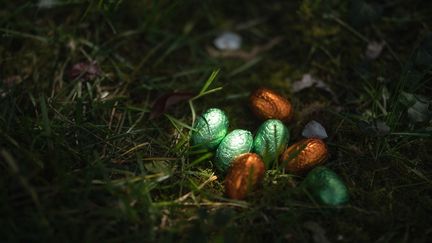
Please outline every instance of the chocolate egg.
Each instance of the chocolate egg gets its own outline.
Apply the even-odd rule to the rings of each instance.
[[[265,120],[275,118],[273,119],[278,119],[284,122],[289,122],[293,115],[293,111],[291,103],[288,100],[278,93],[272,90],[265,88],[259,88],[250,95],[250,106],[255,115],[261,119]]]
[[[295,173],[300,173],[306,171],[323,162],[327,159],[328,155],[327,145],[321,139],[313,138],[309,139],[304,139],[292,145],[285,150],[281,157],[281,162],[288,172]]]
[[[235,157],[239,156],[238,155],[250,152],[253,144],[253,139],[252,135],[249,131],[237,129],[231,132],[227,135],[223,139],[219,145],[216,152],[216,166],[220,171],[225,172],[230,166]]]
[[[259,128],[254,138],[253,151],[260,155],[263,159],[267,168],[270,166],[273,161],[277,159],[279,155],[283,152],[288,142],[289,138],[289,132],[287,127],[279,120],[271,119],[264,122]]]
[[[333,171],[323,166],[319,166],[310,171],[304,180],[301,185],[314,199],[320,203],[327,205],[335,206],[340,205],[346,203],[349,199],[349,195],[347,187],[337,174]]]
[[[245,198],[249,192],[253,190],[256,186],[262,179],[264,175],[265,169],[264,163],[259,155],[254,153],[247,153],[239,156],[235,158],[229,171],[225,179],[225,188],[227,196],[231,198],[240,200]]]
[[[228,131],[229,122],[227,117],[225,113],[221,110],[216,108],[210,108],[199,117],[198,117],[194,126],[194,130],[191,138],[192,144],[204,148],[211,149],[216,149],[219,144],[226,135]]]

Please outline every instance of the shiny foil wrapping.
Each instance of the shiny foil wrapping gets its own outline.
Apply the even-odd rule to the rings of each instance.
[[[262,124],[257,131],[254,140],[253,151],[261,156],[267,168],[271,167],[272,163],[276,160],[283,151],[288,143],[289,137],[289,133],[288,129],[280,120],[274,119],[269,119]]]
[[[302,183],[301,187],[318,202],[322,204],[331,206],[335,206],[347,203],[349,200],[349,194],[348,190],[346,186],[339,176],[333,171],[323,166],[319,166],[310,171]]]
[[[326,144],[320,139],[314,138],[304,139],[292,145],[286,149],[283,153],[281,157],[281,162],[287,171],[293,173],[301,173],[309,170],[318,165],[322,163],[326,160],[328,156],[328,152]]]
[[[226,172],[229,167],[230,167],[232,162],[234,158],[242,154],[250,152],[252,148],[253,142],[253,137],[251,132],[244,130],[240,129],[236,129],[231,132],[227,135],[223,139],[219,145],[216,152],[216,167],[222,172]]]
[[[285,98],[281,95],[274,91],[266,88],[259,88],[251,94],[249,99],[251,108],[254,114],[258,117],[263,120],[272,119],[276,119],[280,120],[284,122],[288,122],[292,119],[293,115],[293,109],[291,103]]]
[[[225,179],[225,188],[227,196],[233,199],[242,200],[255,188],[258,183],[260,183],[264,175],[265,169],[264,163],[259,155],[252,153],[247,153],[239,156],[234,160],[232,165]]]
[[[212,108],[204,112],[201,116],[197,118],[196,122],[194,125],[194,130],[191,137],[192,145],[201,147],[206,148],[211,150],[216,149],[219,144],[226,135],[228,131],[229,122],[227,117],[225,113],[221,110],[216,108]]]

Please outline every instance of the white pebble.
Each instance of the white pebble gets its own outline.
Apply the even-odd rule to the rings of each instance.
[[[240,49],[242,40],[241,36],[235,33],[231,32],[225,32],[220,35],[214,40],[214,45],[220,50],[226,50],[231,51]]]
[[[313,120],[308,123],[305,126],[302,132],[302,136],[306,137],[307,138],[317,138],[324,139],[328,137],[328,136],[325,129],[321,124],[314,120]]]

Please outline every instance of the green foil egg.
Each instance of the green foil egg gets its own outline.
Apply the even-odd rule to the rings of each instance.
[[[253,137],[251,132],[245,130],[237,129],[229,133],[221,142],[216,152],[216,166],[220,171],[225,172],[230,166],[235,157],[242,154],[250,152],[253,144]]]
[[[191,136],[192,145],[212,150],[217,148],[220,143],[227,133],[229,124],[228,118],[225,113],[221,110],[216,108],[210,108],[199,117],[198,117],[194,126],[194,130]]]
[[[346,186],[339,176],[333,171],[323,166],[319,166],[312,170],[308,174],[304,180],[301,185],[315,200],[322,204],[326,205],[335,206],[347,203],[349,199],[349,195],[348,190]]]
[[[285,148],[288,142],[289,138],[289,133],[288,129],[280,120],[274,119],[269,119],[262,124],[259,128],[254,139],[253,147],[253,151],[261,156],[267,168],[271,166],[272,162],[275,161]]]

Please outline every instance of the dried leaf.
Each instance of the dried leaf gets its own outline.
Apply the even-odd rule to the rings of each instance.
[[[383,135],[388,134],[390,132],[390,128],[386,123],[382,121],[378,121],[377,123],[376,121],[376,126],[375,126],[378,133],[378,134]]]
[[[332,95],[333,100],[337,103],[338,103],[336,94],[333,91],[326,83],[308,73],[307,73],[303,75],[301,80],[295,81],[292,86],[292,91],[295,93],[299,92],[307,88],[315,87],[325,91]]]
[[[152,107],[149,120],[150,119],[154,119],[159,117],[166,112],[167,109],[172,106],[181,102],[188,100],[194,96],[195,94],[191,92],[172,92],[162,96],[157,99]]]
[[[423,96],[405,92],[402,92],[400,97],[399,100],[407,109],[407,113],[409,118],[414,122],[424,122],[429,120],[432,116],[432,112],[429,108],[431,101],[428,97]]]
[[[14,75],[12,76],[6,77],[6,78],[2,80],[2,84],[0,86],[0,97],[4,97],[8,94],[10,89],[22,82],[22,77],[18,75]]]
[[[102,75],[102,72],[99,66],[96,61],[91,61],[93,62],[80,62],[73,65],[69,71],[69,76],[71,79],[75,79],[79,77],[80,77],[86,80],[92,80]]]
[[[54,6],[59,4],[60,3],[56,0],[39,0],[37,6],[40,8],[44,8],[46,9],[54,7]]]
[[[417,100],[414,94],[410,93],[408,93],[403,91],[402,90],[401,95],[399,98],[399,102],[400,102],[407,107],[409,107],[415,104]]]
[[[295,92],[299,92],[303,90],[304,89],[309,88],[315,86],[318,88],[320,88],[327,91],[331,93],[333,93],[333,92],[323,81],[318,79],[307,73],[303,75],[301,80],[295,81],[293,84],[292,91]]]
[[[302,132],[302,136],[308,138],[317,138],[324,139],[328,137],[328,136],[325,129],[321,124],[314,120],[313,120],[308,123],[305,126]]]
[[[326,236],[326,232],[318,223],[311,221],[307,221],[309,222],[304,223],[304,227],[312,233],[313,242],[318,243],[329,243],[329,241]]]
[[[3,81],[3,86],[6,88],[11,88],[20,83],[21,83],[22,79],[21,76],[17,75],[13,75],[13,76],[6,77]]]
[[[242,40],[241,36],[236,33],[230,32],[224,32],[214,40],[214,44],[217,49],[224,51],[232,51],[240,49]]]
[[[252,19],[245,22],[240,23],[234,28],[237,30],[243,30],[252,28],[267,21],[268,19],[269,18],[261,17],[260,18]]]
[[[371,122],[361,120],[358,123],[359,128],[366,134],[370,136],[383,136],[389,134],[390,130],[391,130],[389,126],[383,121],[379,121]]]
[[[427,68],[431,66],[432,64],[432,34],[430,34],[424,38],[416,52],[415,59],[414,61],[416,65],[418,65],[421,67]]]
[[[428,120],[431,116],[432,111],[429,111],[429,103],[424,103],[420,101],[416,101],[416,103],[410,107],[408,108],[407,112],[410,119],[415,122],[423,122]]]
[[[370,4],[367,2],[363,0],[351,0],[350,3],[350,10],[349,8],[350,13],[349,14],[351,23],[355,26],[358,27],[364,26],[372,23],[378,20],[380,17],[382,13],[382,8],[380,5],[374,4]]]
[[[384,41],[378,42],[373,41],[368,43],[365,53],[365,57],[368,59],[373,60],[379,57],[383,49],[384,49],[385,43]]]

